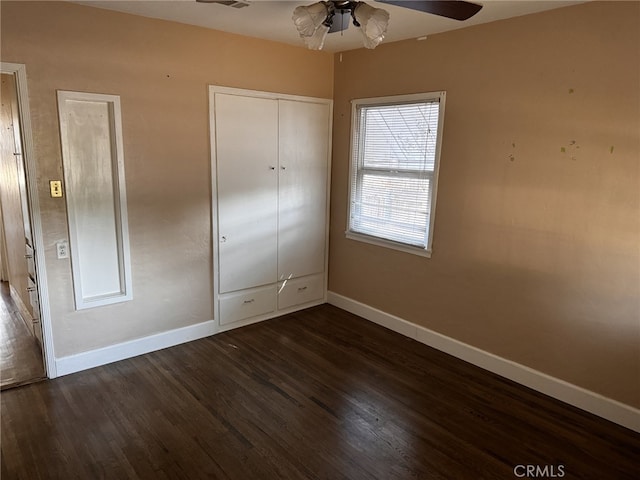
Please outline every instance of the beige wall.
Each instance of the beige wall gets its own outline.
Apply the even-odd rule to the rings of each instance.
[[[331,290],[472,345],[635,407],[640,407],[640,200],[640,74],[640,3],[591,3],[507,20],[410,41],[382,45],[373,51],[357,50],[344,53],[335,63],[334,144],[330,273]],[[436,90],[447,90],[444,132],[432,259],[426,259],[345,239],[347,193],[350,99]]]
[[[26,64],[38,179],[56,357],[65,356],[212,319],[211,244],[211,203],[207,84],[213,84],[320,97],[332,98],[333,60],[329,54],[209,30],[66,3],[5,2],[1,2],[1,61]],[[67,238],[65,200],[48,197],[48,180],[63,178],[56,101],[56,89],[115,94],[121,97],[134,301],[75,312],[69,260],[56,260],[54,242]]]

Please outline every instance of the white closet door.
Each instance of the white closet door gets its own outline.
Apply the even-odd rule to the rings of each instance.
[[[327,208],[328,145],[330,118],[330,107],[326,104],[296,101],[280,100],[280,128],[279,137],[280,151],[278,265],[279,280],[298,277],[324,271],[325,263]]]
[[[223,293],[272,283],[277,280],[277,248],[278,120],[278,100],[215,93],[215,102],[218,214],[219,291]]]

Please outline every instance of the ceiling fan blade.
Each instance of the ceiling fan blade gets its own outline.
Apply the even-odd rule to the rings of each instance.
[[[332,23],[328,32],[329,33],[337,32],[346,30],[349,26],[351,18],[349,11],[342,11],[338,10],[340,11],[336,11],[335,15],[333,16]]]
[[[241,8],[249,6],[248,0],[196,0],[196,2],[201,3],[215,3],[236,8]]]
[[[383,0],[376,0],[377,2],[394,5],[436,15],[459,20],[466,20],[476,14],[482,9],[482,5],[464,1],[435,1],[425,0],[421,1]]]

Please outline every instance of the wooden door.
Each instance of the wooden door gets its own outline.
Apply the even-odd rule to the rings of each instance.
[[[0,94],[1,101],[0,110],[0,206],[2,212],[0,219],[3,224],[3,261],[6,267],[7,277],[18,309],[28,328],[34,335],[38,336],[40,313],[30,304],[30,292],[33,287],[29,282],[30,275],[29,262],[34,257],[28,258],[26,248],[31,248],[31,230],[21,134],[17,91],[14,74],[3,73],[1,77]]]
[[[277,282],[277,260],[278,114],[278,100],[216,93],[214,98],[215,118],[215,143],[218,214],[218,248],[219,292],[224,293]]]
[[[328,158],[330,118],[330,108],[328,104],[300,101],[280,100],[279,131],[280,160],[279,181],[279,204],[278,275],[281,280],[323,272],[325,268],[327,213]]]

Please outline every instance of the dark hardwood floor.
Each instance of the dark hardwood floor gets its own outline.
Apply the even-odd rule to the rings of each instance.
[[[326,304],[312,309],[88,371],[2,392],[1,480],[49,478],[56,479],[340,479],[511,479],[527,471],[517,465],[537,465],[548,478],[615,480],[639,478],[640,435],[525,388]]]
[[[0,390],[40,380],[46,377],[41,349],[36,338],[30,333],[15,304],[11,297],[9,283],[2,281],[0,285]]]

